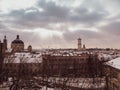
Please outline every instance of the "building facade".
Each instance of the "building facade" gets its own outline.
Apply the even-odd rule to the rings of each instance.
[[[81,51],[85,51],[86,49],[86,47],[84,43],[82,47],[82,39],[80,38],[78,38],[78,49],[76,50]]]
[[[101,72],[102,71],[97,70],[101,68],[97,68],[100,66],[96,66],[99,64],[96,62],[97,60],[97,57],[93,55],[90,58],[90,55],[86,53],[82,53],[81,55],[77,56],[58,56],[60,55],[56,56],[48,55],[43,55],[43,63],[42,61],[43,73],[45,75],[54,76],[73,77],[89,77],[100,76]],[[95,59],[96,61],[94,61]]]
[[[118,58],[117,58],[107,62],[105,65],[105,70],[104,68],[105,72],[104,70],[105,73],[106,79],[106,86],[107,90],[120,90],[120,57]]]
[[[4,73],[6,74],[4,75],[13,76],[20,75],[18,74],[25,76],[23,75],[28,75],[37,74],[41,73],[41,67],[42,59],[41,54],[34,54],[30,53],[26,52],[28,53],[24,52],[17,52],[9,56],[7,56],[4,60],[3,68],[2,68]]]
[[[81,38],[78,38],[78,50],[82,50],[82,47]]]

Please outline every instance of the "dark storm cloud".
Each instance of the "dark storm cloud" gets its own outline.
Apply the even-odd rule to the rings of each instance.
[[[107,17],[108,14],[109,16],[109,13],[108,13],[100,2],[100,1],[93,0],[89,1],[90,0],[84,0],[81,5],[73,9],[73,14],[70,16],[70,20],[74,22],[74,21],[80,23],[84,24],[91,25],[97,24],[102,21]]]
[[[6,21],[7,22],[11,22],[9,23],[13,24],[14,27],[23,28],[33,28],[44,27],[48,28],[47,27],[49,28],[49,23],[56,23],[60,22],[58,23],[65,21],[65,20],[68,15],[69,9],[66,7],[57,6],[54,2],[45,2],[44,0],[40,3],[39,4],[43,10],[44,11],[39,11],[38,8],[29,8],[25,10],[21,9],[23,10],[15,10],[11,12],[9,13],[11,14],[6,15],[7,18],[10,17],[8,18],[13,18]],[[28,11],[32,10],[31,11],[31,12]],[[5,15],[3,16],[4,18],[5,16]]]
[[[82,5],[78,7],[73,8],[64,6],[57,5],[56,3],[52,1],[40,0],[38,3],[38,7],[42,9],[42,11],[39,11],[38,8],[33,7],[26,9],[19,10],[15,10],[11,12],[10,13],[10,14],[2,16],[7,18],[9,19],[5,22],[9,22],[14,28],[16,28],[14,27],[23,29],[26,28],[34,28],[32,29],[40,27],[49,29],[50,28],[52,29],[53,26],[48,25],[50,24],[54,24],[58,23],[62,24],[69,23],[72,25],[72,23],[80,24],[89,25],[97,24],[98,22],[103,20],[106,16],[106,12],[105,11],[101,9],[99,11],[99,8],[95,9],[96,10],[91,9],[91,11],[89,10],[90,8],[86,6],[87,7],[83,7]]]
[[[107,25],[100,27],[101,30],[106,33],[114,35],[120,35],[120,21],[116,21],[114,22],[108,23]]]
[[[68,14],[69,14],[70,8],[68,8],[64,6],[60,6],[56,4],[56,3],[52,1],[46,2],[46,0],[41,0],[38,4],[38,6],[44,10],[43,12],[46,17],[47,15],[52,18],[54,19],[55,18],[59,19],[63,19],[67,18]]]
[[[96,11],[89,12],[89,10],[86,14],[86,12],[81,14],[82,13],[78,13],[77,15],[70,16],[70,20],[74,22],[78,22],[79,24],[79,22],[83,24],[91,25],[92,24],[96,24],[100,21],[101,21],[105,18],[105,14],[104,13],[100,13]],[[84,10],[84,9],[83,8],[83,10]]]

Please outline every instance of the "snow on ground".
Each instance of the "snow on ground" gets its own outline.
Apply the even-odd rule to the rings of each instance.
[[[67,86],[68,86],[80,88],[104,88],[105,86],[105,78],[93,78],[95,79],[91,78],[62,78],[58,77],[60,78],[54,77],[50,77],[45,79],[44,77],[44,80],[52,83],[63,84],[65,81]],[[41,77],[35,77],[37,80],[42,79]]]
[[[48,55],[55,56],[81,56],[81,54],[88,53],[90,52],[86,51],[81,51],[67,50],[47,50],[41,53],[44,55]]]
[[[43,86],[41,90],[46,90],[46,89],[45,85],[44,88]],[[52,88],[47,88],[47,90],[55,90]]]

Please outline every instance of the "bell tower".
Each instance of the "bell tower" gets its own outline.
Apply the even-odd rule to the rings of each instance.
[[[78,38],[78,50],[82,50],[82,47],[81,38]]]

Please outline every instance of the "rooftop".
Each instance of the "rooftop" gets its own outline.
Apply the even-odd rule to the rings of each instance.
[[[11,44],[24,44],[24,43],[21,39],[20,41],[19,35],[17,35],[15,40],[11,42],[13,43]]]
[[[4,63],[41,63],[42,61],[42,59],[41,54],[37,54],[27,53],[22,52],[24,53],[15,53],[15,54],[10,56],[7,58],[5,58]]]
[[[106,64],[114,68],[119,69],[120,69],[120,57],[117,58],[107,62]]]

